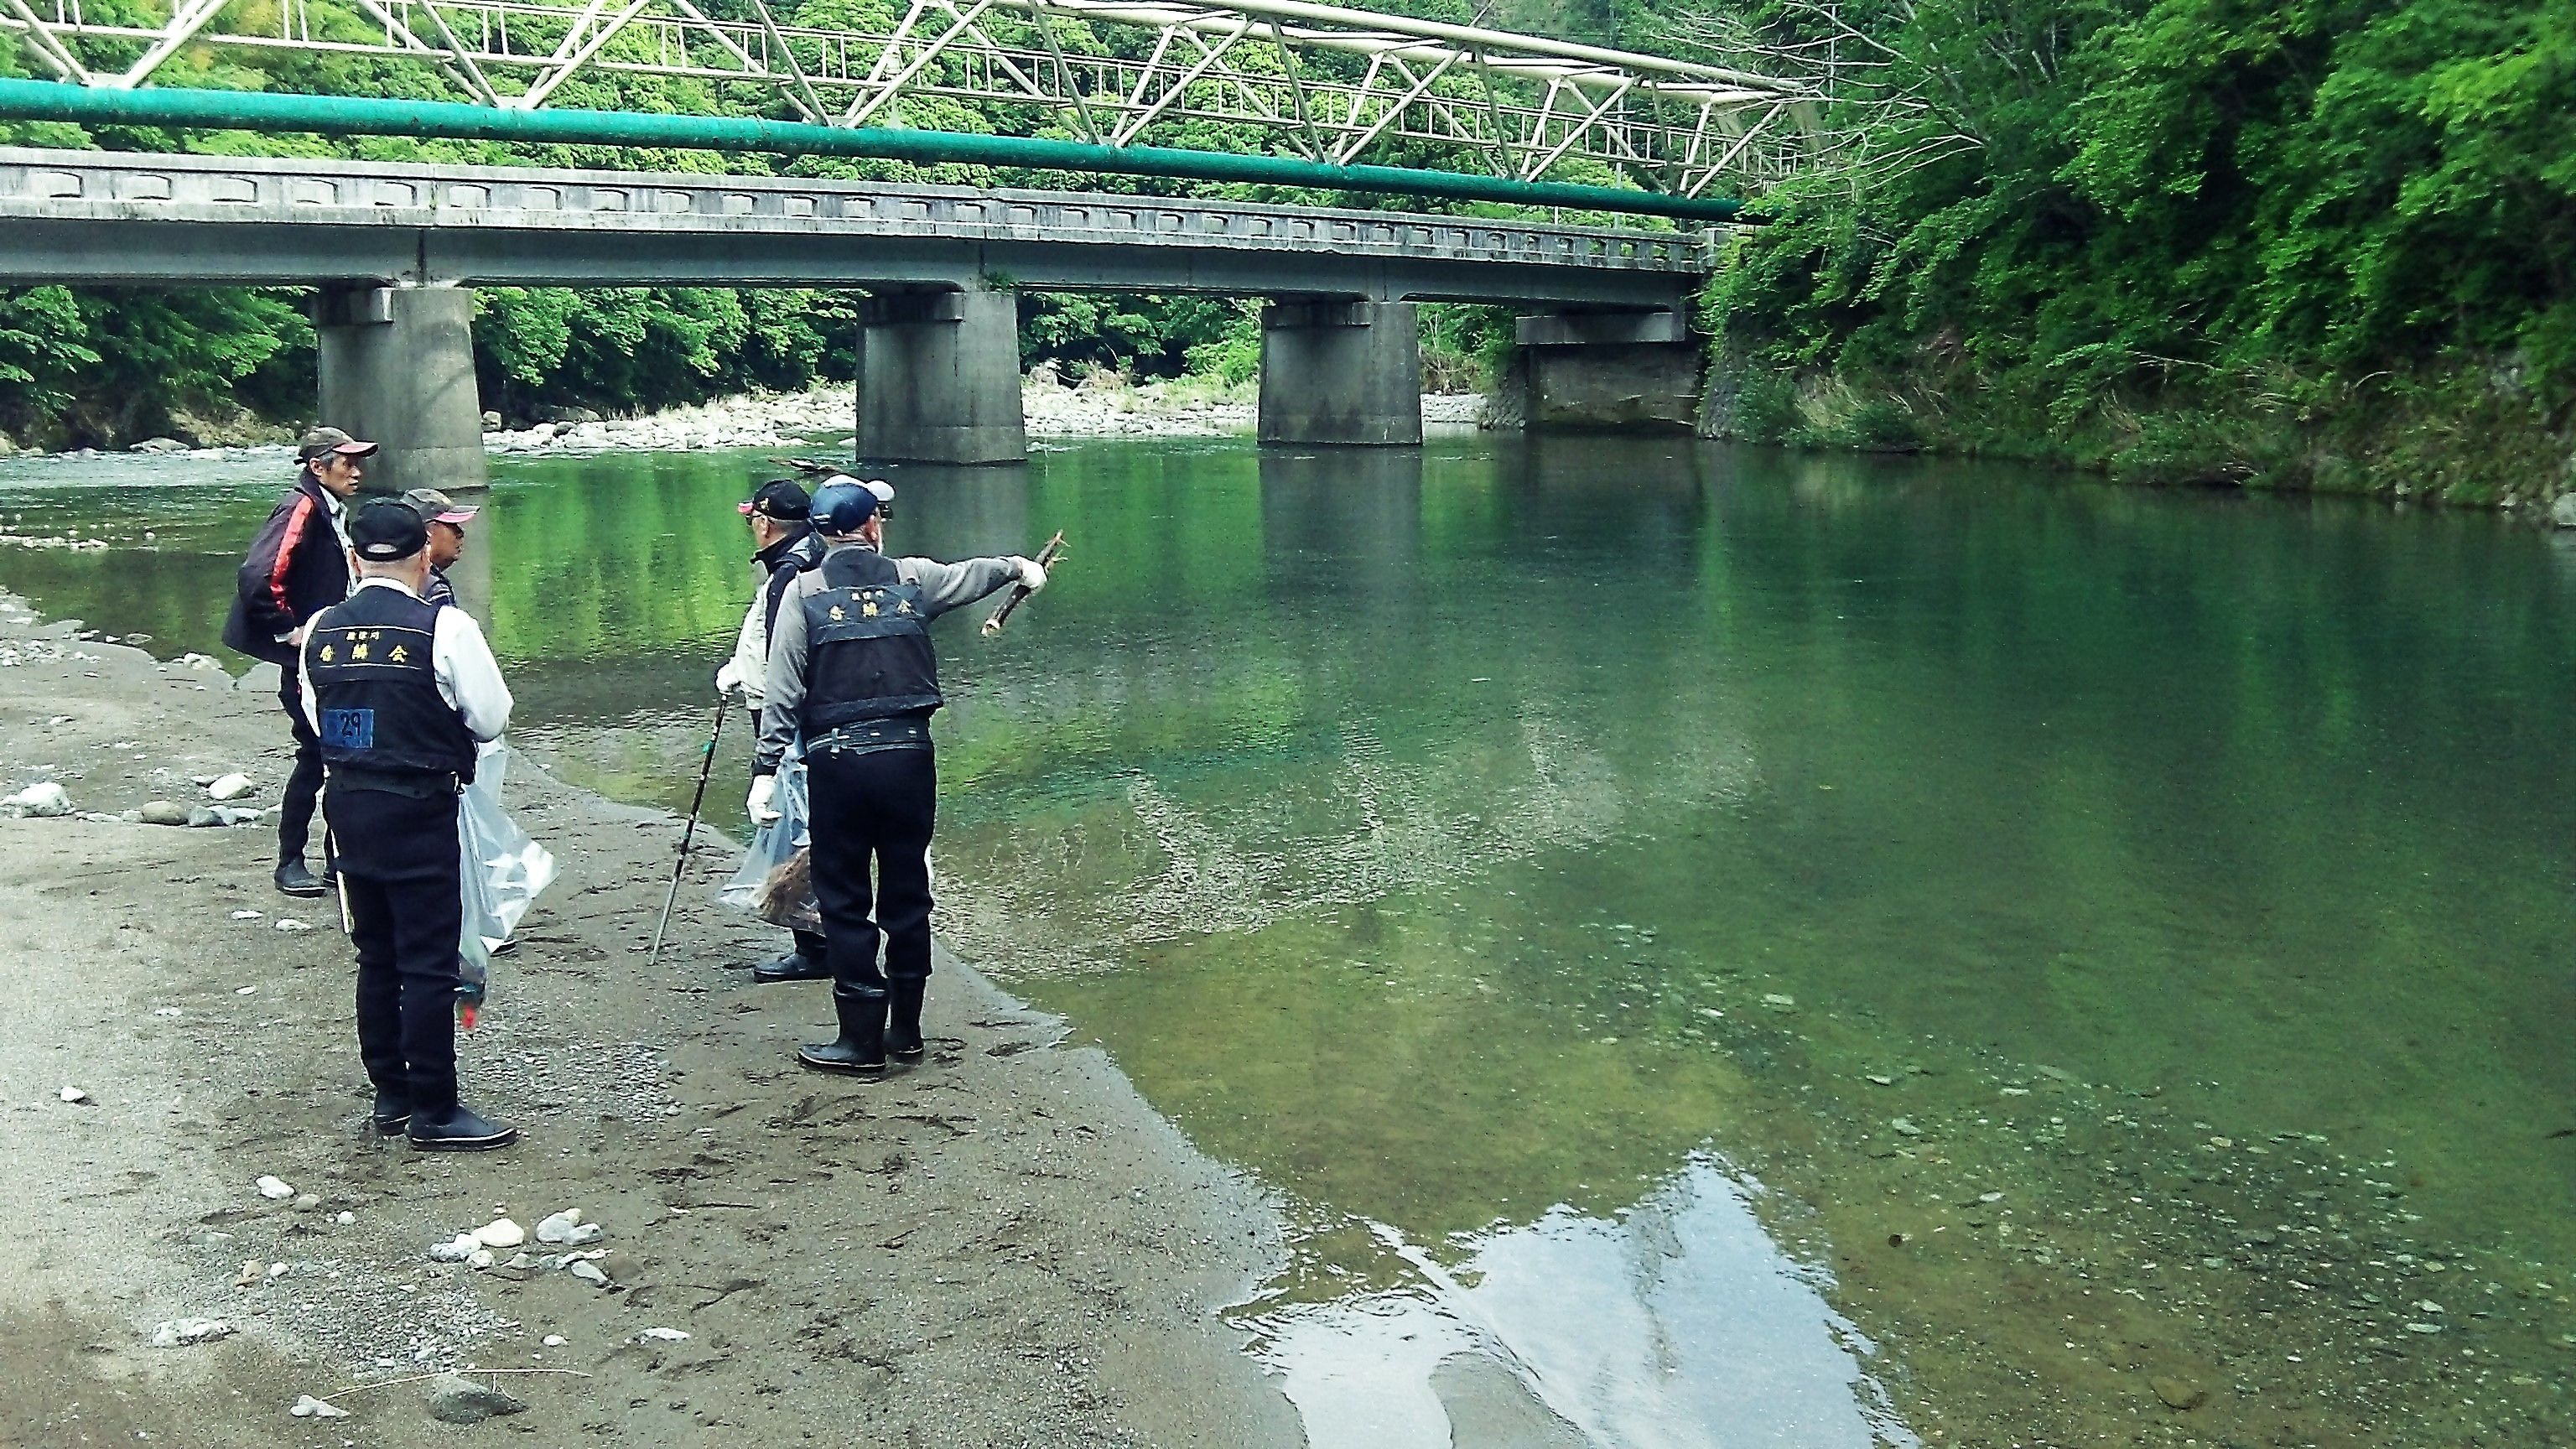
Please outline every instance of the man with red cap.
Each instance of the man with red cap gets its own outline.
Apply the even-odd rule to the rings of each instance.
[[[238,572],[236,596],[224,628],[224,643],[237,651],[280,666],[279,700],[289,719],[296,759],[281,799],[275,887],[289,896],[319,897],[327,887],[304,863],[311,823],[324,772],[319,742],[307,719],[297,674],[297,654],[312,616],[346,598],[350,590],[346,504],[358,490],[366,460],[378,452],[377,443],[356,440],[340,429],[320,425],[306,432],[298,448],[299,478],[259,532]]]

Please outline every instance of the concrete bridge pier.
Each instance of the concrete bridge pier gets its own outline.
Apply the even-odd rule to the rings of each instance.
[[[1257,436],[1262,444],[1311,444],[1419,445],[1423,437],[1420,404],[1421,372],[1417,310],[1413,303],[1337,302],[1279,302],[1263,309]]]
[[[1680,310],[1549,313],[1523,316],[1516,321],[1516,350],[1492,401],[1495,425],[1536,430],[1589,428],[1689,432],[1695,424],[1703,369],[1701,347]]]
[[[1015,293],[994,291],[880,293],[863,301],[857,351],[856,454],[874,461],[961,464],[1019,463],[1027,456],[1021,394]]]
[[[485,488],[488,481],[470,331],[474,297],[469,288],[385,286],[324,287],[316,302],[320,421],[383,446],[366,471],[369,491],[427,487],[450,491]]]

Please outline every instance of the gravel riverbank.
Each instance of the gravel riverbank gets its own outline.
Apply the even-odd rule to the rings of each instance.
[[[151,802],[205,803],[195,777],[247,772],[247,807],[273,802],[286,765],[274,699],[259,684],[90,641],[0,595],[0,784],[59,783],[75,814],[0,820],[0,968],[15,987],[0,1026],[0,1199],[16,1243],[0,1265],[0,1444],[397,1445],[441,1441],[483,1395],[434,1376],[466,1368],[526,1407],[504,1421],[559,1444],[600,1435],[647,1446],[731,1442],[1238,1445],[1300,1444],[1296,1415],[1215,1315],[1278,1260],[1280,1224],[1247,1180],[1197,1156],[1097,1052],[1056,1046],[1062,1028],[944,956],[930,1002],[928,1062],[873,1085],[802,1073],[788,1053],[829,1018],[820,986],[752,987],[744,970],[772,934],[705,902],[730,860],[720,846],[699,856],[659,967],[644,965],[678,822],[570,789],[519,763],[511,806],[563,865],[461,1054],[470,1097],[527,1129],[515,1150],[454,1160],[372,1138],[348,1019],[349,957],[331,901],[291,901],[270,889],[267,828],[173,828],[114,819]],[[432,1260],[430,1248],[506,1217],[489,1267]],[[603,1231],[590,1243],[539,1242],[540,1222],[570,1208]]]

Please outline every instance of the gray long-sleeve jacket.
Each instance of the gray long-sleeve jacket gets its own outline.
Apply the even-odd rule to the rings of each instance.
[[[802,703],[806,692],[808,652],[803,600],[825,588],[823,568],[798,573],[784,594],[770,639],[761,718],[761,732],[754,759],[754,775],[774,774],[785,752],[798,736]],[[901,557],[895,561],[902,580],[921,589],[930,618],[978,600],[1017,580],[1018,567],[1010,558],[990,557],[947,563],[920,557]],[[867,546],[861,542],[832,543],[827,555]]]

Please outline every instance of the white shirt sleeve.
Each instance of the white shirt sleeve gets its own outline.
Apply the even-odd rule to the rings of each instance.
[[[478,623],[461,608],[440,608],[436,614],[433,641],[433,662],[441,697],[458,711],[470,733],[480,742],[499,738],[506,729],[514,702]]]
[[[308,726],[318,737],[320,730],[318,706],[307,666],[309,657],[307,650],[299,644],[296,650],[295,668],[299,685],[299,707],[303,713]]]
[[[768,644],[764,603],[767,585],[765,579],[762,586],[754,595],[739,632],[733,659],[733,675],[742,684],[752,705],[756,708],[762,698],[766,675]]]

